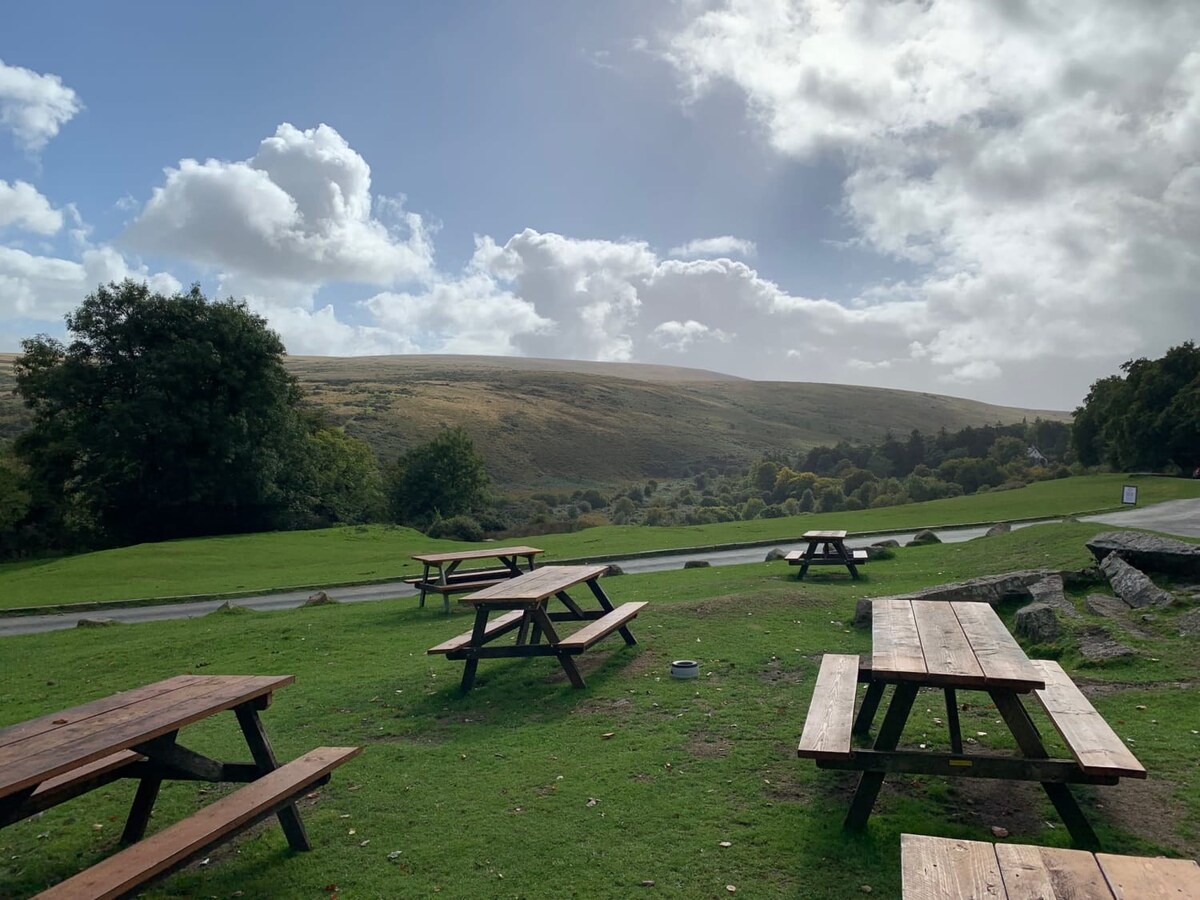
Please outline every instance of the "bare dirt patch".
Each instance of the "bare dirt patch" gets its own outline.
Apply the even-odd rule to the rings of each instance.
[[[1094,790],[1096,813],[1123,830],[1193,858],[1200,855],[1200,844],[1189,842],[1179,834],[1186,812],[1185,807],[1172,796],[1178,785],[1170,781],[1151,778],[1147,780],[1126,779],[1113,786],[1100,787]]]
[[[1084,695],[1090,698],[1107,696],[1128,691],[1148,691],[1165,688],[1170,688],[1187,690],[1200,687],[1200,681],[1175,681],[1138,683],[1101,681],[1074,675],[1073,680]]]
[[[726,757],[732,748],[731,742],[711,733],[701,733],[692,736],[684,746],[685,751],[695,758],[700,759],[717,759]]]
[[[758,673],[759,679],[769,685],[788,684],[801,684],[804,680],[804,669],[798,666],[785,666],[782,660],[776,658],[769,661],[763,670]]]

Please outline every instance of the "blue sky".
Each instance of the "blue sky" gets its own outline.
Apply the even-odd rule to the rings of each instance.
[[[1197,333],[1200,215],[1199,17],[1184,0],[1148,17],[1117,3],[1027,4],[999,14],[990,3],[732,0],[708,3],[528,2],[41,5],[7,12],[0,56],[0,351],[39,331],[62,334],[61,316],[99,281],[131,275],[166,290],[198,279],[209,294],[245,297],[299,354],[463,352],[629,360],[711,368],[756,378],[880,384],[1045,408],[1076,406],[1090,382],[1133,355],[1155,355]]]

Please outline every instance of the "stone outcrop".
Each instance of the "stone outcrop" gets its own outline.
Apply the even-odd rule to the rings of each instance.
[[[907,546],[918,546],[931,544],[942,543],[939,537],[931,530],[925,529],[917,532]]]
[[[1115,531],[1098,534],[1087,542],[1086,546],[1096,559],[1101,562],[1111,554],[1115,554],[1131,565],[1142,571],[1188,577],[1200,577],[1200,546],[1156,535],[1130,531]]]
[[[1079,614],[1072,603],[1066,597],[1064,591],[1064,580],[1061,574],[1053,573],[1029,585],[1029,592],[1035,602],[1044,604],[1059,613],[1069,618],[1078,618]]]
[[[1030,585],[1045,580],[1051,573],[1044,570],[1030,570],[977,578],[966,581],[934,586],[911,594],[896,595],[905,599],[916,599],[985,602],[995,605],[1003,601],[1012,599],[1031,600]],[[854,623],[858,627],[868,627],[871,620],[871,598],[862,598],[857,602]]]
[[[895,549],[901,546],[899,541],[894,539],[885,539],[873,543],[869,546],[881,548],[890,548]]]
[[[1118,598],[1100,594],[1089,594],[1084,601],[1085,607],[1090,614],[1111,618],[1117,617],[1129,611],[1130,607],[1123,601]]]
[[[1110,637],[1100,629],[1089,629],[1079,636],[1080,652],[1086,661],[1096,663],[1101,663],[1113,660],[1131,657],[1135,655],[1133,650]]]
[[[1008,523],[1002,522],[992,526],[985,532],[984,537],[990,537],[1010,533],[1012,529]]]
[[[1127,563],[1116,552],[1105,557],[1101,564],[1101,568],[1109,580],[1115,594],[1132,608],[1140,608],[1152,605],[1168,605],[1174,600],[1170,593],[1158,587],[1142,572]]]
[[[781,549],[776,547],[768,551],[765,558],[765,562],[770,562],[785,559],[787,554]]]
[[[1062,627],[1055,610],[1046,603],[1034,602],[1017,611],[1015,618],[1015,630],[1017,634],[1023,636],[1036,643],[1050,643],[1062,635]]]
[[[1200,609],[1195,609],[1187,612],[1179,616],[1175,623],[1181,637],[1200,637]]]
[[[303,606],[307,607],[334,604],[338,602],[329,596],[325,591],[318,591],[308,597]]]
[[[707,560],[687,560],[683,565],[683,569],[690,569],[711,567],[711,563]]]

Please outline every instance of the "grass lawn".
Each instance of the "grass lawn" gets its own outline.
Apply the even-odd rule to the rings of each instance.
[[[1066,846],[1069,837],[1038,786],[997,781],[904,777],[887,781],[866,833],[848,836],[840,827],[855,779],[794,756],[821,653],[870,651],[870,634],[848,625],[857,599],[1031,564],[1075,569],[1089,560],[1082,543],[1102,525],[1044,525],[964,544],[906,548],[892,561],[873,561],[863,582],[824,573],[799,585],[783,562],[609,578],[605,585],[614,602],[650,601],[632,627],[640,646],[627,649],[615,635],[579,658],[589,688],[572,690],[553,659],[482,661],[475,691],[459,696],[461,665],[423,651],[469,626],[465,611],[417,610],[414,599],[259,613],[239,611],[196,619],[15,637],[5,640],[0,726],[182,672],[295,674],[298,682],[279,694],[263,718],[281,759],[321,745],[362,744],[366,751],[302,806],[315,850],[293,855],[273,820],[149,891],[147,896],[364,898],[441,895],[452,897],[718,897],[734,884],[740,897],[847,898],[869,884],[875,897],[899,895],[899,835],[905,831],[991,840],[990,826],[1006,827],[1016,842]],[[1179,638],[1174,608],[1119,637],[1137,651],[1137,660],[1086,669],[1072,641],[1039,650],[1058,657],[1151,772],[1151,779],[1108,788],[1074,788],[1108,851],[1193,856],[1200,851],[1200,721],[1196,720],[1194,640]],[[133,788],[119,782],[0,832],[0,896],[24,897],[112,852]],[[244,757],[232,715],[185,729],[182,742],[201,751]],[[989,747],[1008,747],[985,695],[962,693],[964,734]],[[904,741],[946,747],[939,693],[920,696]],[[174,821],[218,794],[198,784],[169,784],[163,791],[153,828]],[[672,658],[698,658],[701,678],[676,682],[667,675]]]
[[[149,544],[58,559],[0,565],[0,609],[93,601],[229,593],[386,580],[420,572],[411,554],[464,546],[455,542],[432,540],[408,528],[364,527],[247,535]],[[796,540],[806,529],[841,528],[856,532],[877,531],[1071,514],[1119,505],[1121,484],[1137,483],[1142,505],[1172,499],[1200,497],[1200,481],[1155,477],[1135,478],[1118,474],[1080,477],[1037,483],[1021,489],[881,509],[675,528],[609,526],[520,540],[547,549],[546,560],[615,555],[641,551],[764,540]]]

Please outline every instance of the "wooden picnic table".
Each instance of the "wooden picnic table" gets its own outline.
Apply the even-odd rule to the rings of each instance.
[[[903,900],[1026,900],[1032,898],[1098,900],[1200,900],[1200,868],[1194,860],[1128,856],[1016,844],[1002,844],[905,834],[901,835]]]
[[[461,687],[465,693],[473,686],[479,659],[487,658],[556,656],[574,687],[586,686],[573,658],[616,630],[629,646],[635,645],[636,641],[627,625],[646,604],[642,602],[626,603],[614,608],[598,581],[610,568],[606,565],[586,566],[547,566],[474,592],[459,601],[476,608],[473,629],[434,647],[427,652],[465,661]],[[585,609],[567,591],[581,584],[586,585],[599,605],[600,609]],[[567,637],[560,637],[554,622],[587,622],[585,626]],[[496,646],[485,645],[512,631],[517,632],[515,644]],[[566,611],[549,612],[547,608],[550,597],[555,597],[566,607]],[[489,621],[491,613],[506,610],[503,615]]]
[[[1122,777],[1146,778],[1145,769],[1055,661],[1029,659],[987,603],[880,598],[873,602],[871,662],[863,666],[855,655],[825,655],[798,750],[800,756],[815,759],[819,767],[862,771],[845,823],[847,828],[864,828],[887,772],[1040,781],[1077,844],[1095,847],[1096,837],[1066,785],[1070,783],[1113,785]],[[1020,753],[1014,756],[965,751],[960,730],[956,690],[986,691],[1014,738]],[[896,749],[917,695],[922,686],[944,691],[950,752]],[[1052,758],[1021,699],[1033,693],[1071,752],[1073,759]],[[852,735],[867,735],[887,685],[893,695],[871,748],[852,748]],[[868,684],[860,710],[853,714],[858,682]]]
[[[801,567],[796,580],[803,580],[811,565],[829,565],[846,566],[853,579],[858,579],[857,566],[868,562],[868,553],[864,550],[852,550],[844,546],[847,532],[843,530],[807,531],[801,538],[809,543],[805,550],[792,550],[785,557],[789,565],[797,565]]]
[[[0,828],[120,779],[133,778],[139,782],[120,840],[132,846],[38,896],[44,897],[118,896],[183,864],[192,857],[274,812],[292,849],[307,850],[311,846],[293,800],[328,777],[330,770],[358,753],[360,748],[321,748],[280,767],[257,713],[269,705],[273,692],[294,682],[294,676],[181,675],[39,718],[0,729]],[[251,783],[205,808],[195,815],[142,841],[161,785],[166,780]],[[188,749],[176,740],[181,728],[228,710],[233,710],[253,762],[222,762]]]
[[[534,569],[534,556],[544,553],[541,549],[525,546],[515,546],[414,555],[413,559],[424,564],[423,574],[403,579],[420,590],[419,606],[424,607],[427,592],[437,592],[443,594],[445,611],[449,611],[450,594],[474,591],[510,578],[514,578]],[[501,565],[485,568],[459,569],[463,563],[477,562],[483,560],[498,560]],[[523,569],[520,562],[523,558],[525,562]]]

